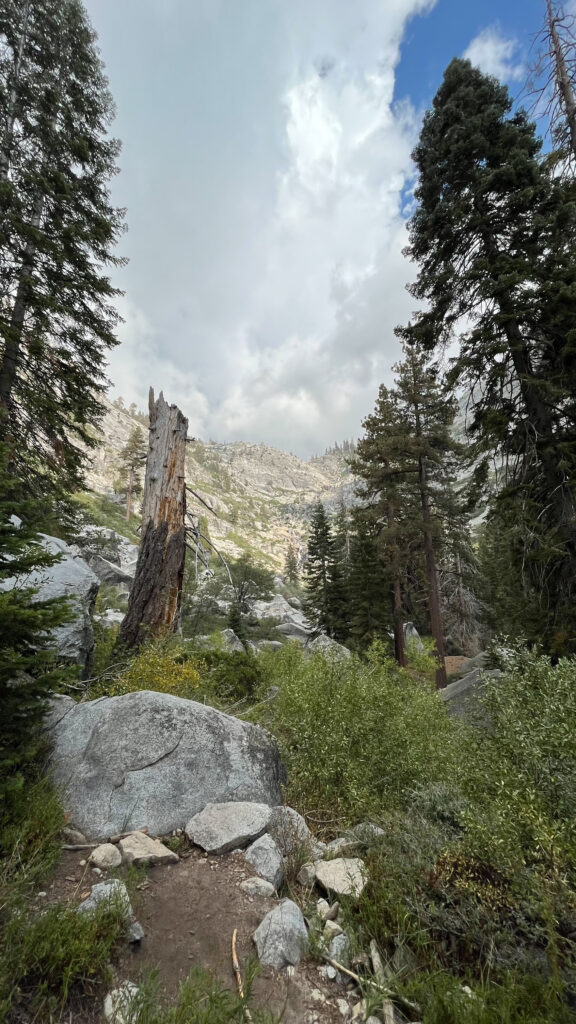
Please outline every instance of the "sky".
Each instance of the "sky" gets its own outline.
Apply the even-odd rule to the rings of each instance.
[[[403,254],[414,178],[411,156],[425,107],[429,106],[451,58],[462,55],[508,84],[514,97],[521,95],[545,8],[541,0],[245,0],[85,0],[118,111],[113,131],[122,141],[120,172],[111,185],[115,203],[126,208],[127,231],[118,248],[129,264],[112,275],[124,294],[117,304],[124,319],[109,367],[113,395],[146,408],[150,385],[189,416],[189,434],[206,440],[263,442],[306,458],[343,439],[361,436],[363,418],[372,412],[380,382],[390,383],[401,352],[393,327],[408,321],[415,304],[405,288],[416,272]]]

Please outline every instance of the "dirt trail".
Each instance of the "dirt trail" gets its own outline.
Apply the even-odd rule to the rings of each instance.
[[[179,985],[195,965],[203,967],[230,989],[236,989],[231,956],[231,941],[234,928],[238,931],[237,946],[240,963],[244,970],[248,958],[255,955],[252,935],[267,912],[277,904],[277,898],[250,897],[239,888],[240,881],[256,874],[239,851],[223,856],[207,856],[194,848],[175,865],[150,868],[143,886],[133,902],[136,915],[145,930],[144,940],[123,952],[115,966],[117,981],[130,980],[137,983],[143,972],[153,968],[157,970],[163,994],[170,1000],[175,998]],[[309,961],[300,965],[292,976],[286,972],[262,967],[253,987],[253,1006],[280,1015],[283,1024],[343,1024],[344,1019],[335,1001],[347,997],[344,988],[321,978],[317,962]],[[81,853],[64,852],[63,859],[48,890],[48,900],[77,901],[98,879],[89,868],[80,867]],[[98,1008],[85,1004],[73,1012],[72,1024],[93,1024],[101,1020],[102,994],[97,995]]]

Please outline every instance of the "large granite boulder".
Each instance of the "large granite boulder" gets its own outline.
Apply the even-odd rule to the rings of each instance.
[[[183,826],[208,804],[235,801],[257,802],[273,806],[280,802],[284,773],[274,738],[262,728],[226,715],[205,705],[163,693],[143,691],[77,704],[67,698],[56,698],[45,722],[53,744],[51,763],[55,783],[62,788],[65,807],[72,823],[89,838],[102,839],[116,833],[146,827],[152,835],[161,835]]]
[[[41,545],[51,554],[59,556],[59,561],[51,566],[35,570],[22,577],[13,577],[0,581],[0,590],[7,591],[19,586],[35,588],[37,592],[33,600],[42,601],[54,598],[68,597],[71,614],[69,621],[53,630],[50,645],[61,658],[78,663],[83,669],[87,669],[94,642],[91,614],[99,590],[99,581],[86,562],[62,539],[40,534]]]
[[[498,679],[502,674],[500,670],[488,670],[480,668],[474,668],[460,678],[452,682],[439,691],[450,714],[456,717],[468,718],[478,724],[488,725],[488,719],[481,706],[479,699],[486,683],[490,679]]]

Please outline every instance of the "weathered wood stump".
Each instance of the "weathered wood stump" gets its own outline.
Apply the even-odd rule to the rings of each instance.
[[[147,638],[173,632],[177,626],[180,608],[186,549],[185,516],[186,508],[185,459],[188,422],[176,405],[168,406],[161,392],[156,403],[152,387],[149,396],[150,424],[150,436],[142,510],[142,536],[134,580],[129,599],[128,610],[120,629],[119,642],[123,647],[135,648]]]

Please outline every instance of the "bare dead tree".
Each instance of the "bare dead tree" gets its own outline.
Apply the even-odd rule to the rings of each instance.
[[[186,501],[185,468],[186,438],[188,422],[176,405],[168,406],[161,392],[157,402],[151,387],[149,398],[150,422],[150,436],[142,508],[142,535],[134,581],[130,595],[127,613],[120,629],[119,643],[126,648],[135,648],[148,637],[160,636],[176,630],[180,610],[186,551]]]
[[[550,126],[550,133],[556,150],[562,161],[573,169],[576,165],[576,51],[575,16],[566,12],[562,4],[553,0],[546,0],[546,11],[544,25],[537,37],[541,49],[527,85],[527,93],[533,97],[533,112],[539,116],[547,116]]]

